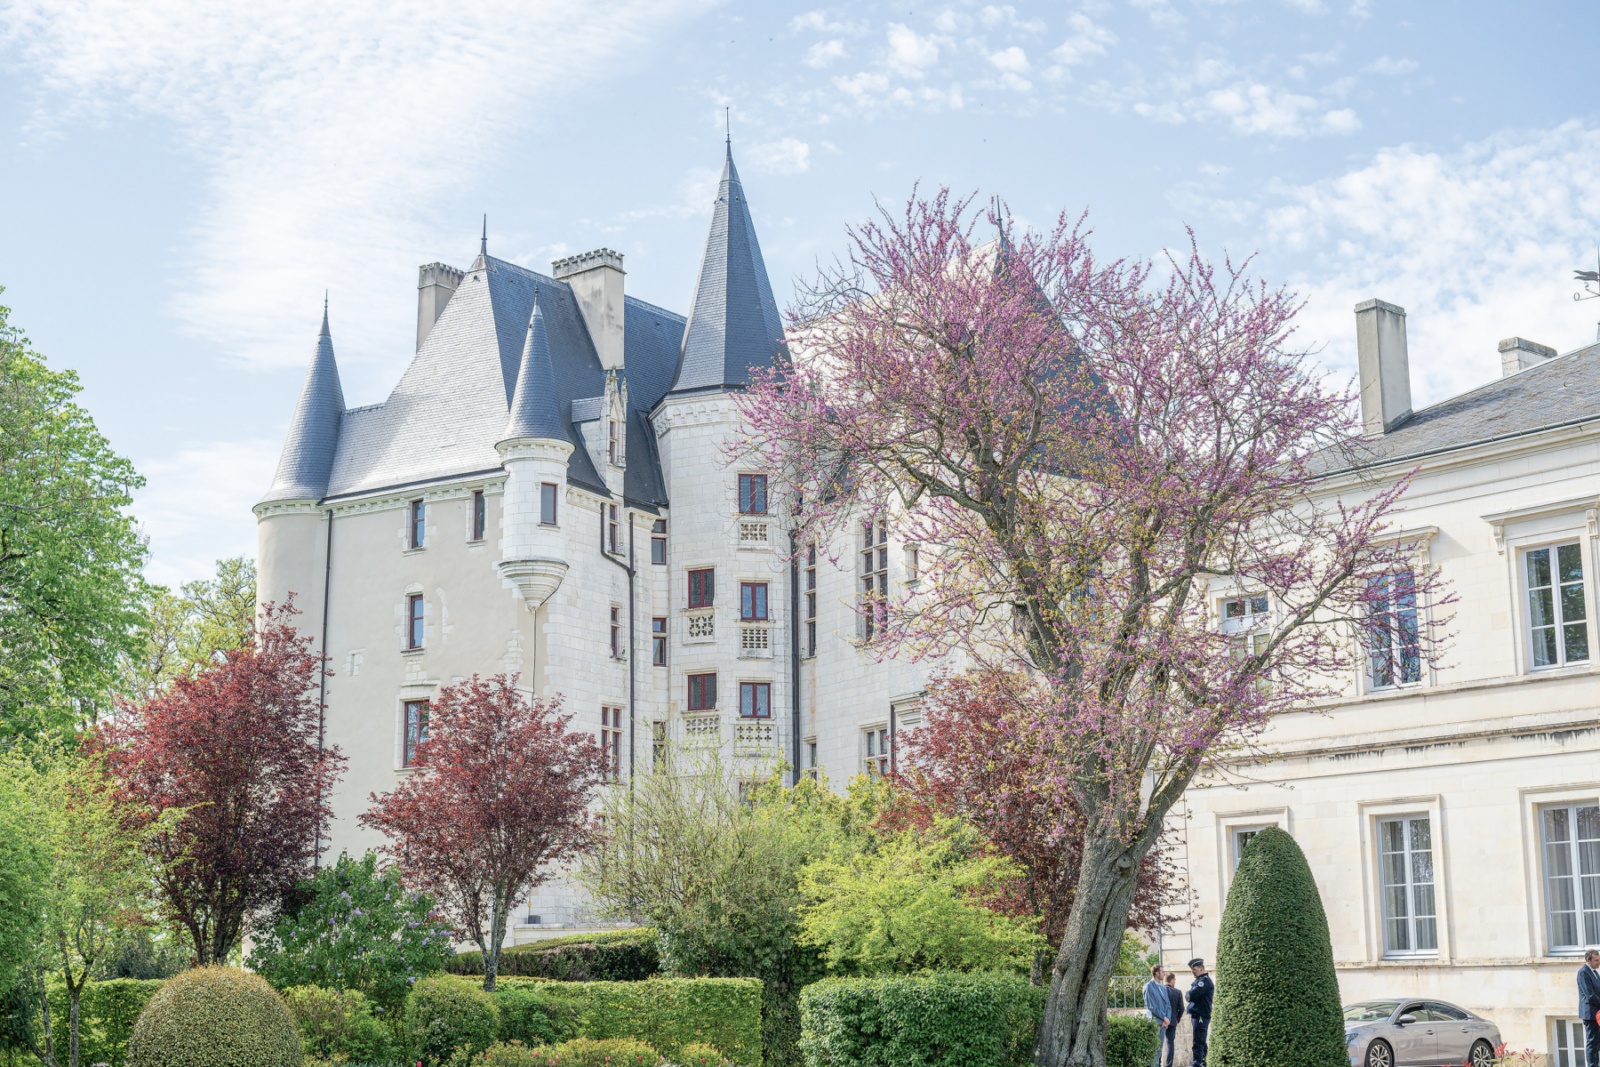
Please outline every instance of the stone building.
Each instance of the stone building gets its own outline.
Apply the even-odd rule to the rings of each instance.
[[[1255,831],[1274,824],[1292,833],[1307,852],[1327,909],[1344,1000],[1438,996],[1498,1022],[1512,1049],[1548,1050],[1559,1067],[1582,1063],[1574,977],[1585,946],[1600,945],[1600,693],[1596,576],[1600,543],[1600,344],[1563,354],[1517,337],[1500,343],[1504,373],[1498,380],[1424,409],[1412,411],[1404,310],[1376,299],[1356,308],[1365,456],[1326,479],[1321,491],[1356,498],[1414,471],[1397,536],[1412,544],[1417,567],[1438,567],[1458,597],[1446,663],[1428,667],[1404,638],[1405,622],[1441,608],[1400,599],[1391,605],[1401,621],[1390,649],[1369,649],[1338,700],[1276,718],[1263,739],[1266,757],[1194,786],[1170,826],[1197,905],[1191,922],[1163,939],[1164,960],[1180,967],[1195,954],[1214,961],[1219,914],[1241,852]],[[1216,590],[1217,618],[1246,618],[1273,605],[1244,591]]]
[[[870,550],[836,549],[790,563],[791,499],[775,472],[731,467],[722,446],[741,430],[731,393],[783,355],[782,326],[731,149],[723,168],[702,267],[685,316],[627,296],[622,256],[605,249],[557,261],[547,276],[489,255],[486,242],[465,271],[438,262],[420,268],[416,356],[387,401],[345,408],[327,315],[273,484],[258,506],[260,597],[276,601],[294,591],[304,624],[331,658],[325,736],[350,758],[334,806],[330,851],[358,853],[381,842],[355,822],[369,793],[390,790],[408,771],[434,693],[458,679],[511,671],[533,693],[556,696],[612,753],[618,780],[650,772],[665,744],[713,745],[750,778],[763,777],[781,760],[796,774],[818,766],[839,783],[888,757],[884,746],[916,699],[926,669],[879,662],[861,647],[855,595],[864,583],[900,583],[907,558],[892,531],[872,526]],[[555,883],[527,904],[514,938],[591,919],[581,901]]]

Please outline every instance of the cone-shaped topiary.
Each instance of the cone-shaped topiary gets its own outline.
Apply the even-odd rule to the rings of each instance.
[[[135,1023],[128,1047],[128,1067],[300,1067],[302,1060],[301,1040],[292,1017],[276,991],[261,977],[237,969],[214,966],[189,970],[170,979],[151,997]]]
[[[1305,856],[1291,835],[1278,828],[1267,828],[1248,842],[1230,888],[1219,931],[1216,996],[1208,1062],[1213,1067],[1348,1067],[1341,1002],[1327,921],[1320,897]]]

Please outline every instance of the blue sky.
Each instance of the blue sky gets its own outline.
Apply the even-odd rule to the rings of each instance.
[[[1193,225],[1206,252],[1257,253],[1260,272],[1305,294],[1304,338],[1341,379],[1353,365],[1352,304],[1375,295],[1407,307],[1415,398],[1426,404],[1495,376],[1498,339],[1517,334],[1566,350],[1594,339],[1600,303],[1573,303],[1571,269],[1593,261],[1600,238],[1600,128],[1590,76],[1600,13],[1584,3],[1428,3],[1381,0],[1138,0],[1074,3],[798,4],[657,0],[563,0],[486,4],[361,0],[208,5],[167,0],[0,0],[0,299],[54,365],[79,370],[94,418],[150,480],[135,508],[152,541],[151,577],[168,584],[206,574],[217,557],[255,551],[252,505],[268,484],[319,323],[324,288],[348,403],[382,401],[413,353],[417,264],[469,264],[485,211],[494,254],[546,270],[550,259],[604,245],[625,253],[630,293],[686,311],[720,164],[724,106],[731,108],[734,145],[779,301],[874,203],[903,201],[914,182],[1001,194],[1024,221],[1089,209],[1100,255],[1157,256]]]

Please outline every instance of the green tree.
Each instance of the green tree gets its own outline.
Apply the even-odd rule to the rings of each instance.
[[[867,847],[860,847],[861,835],[838,835],[827,855],[809,862],[801,871],[801,942],[821,948],[830,969],[864,973],[928,969],[1027,969],[1034,953],[1044,945],[1036,918],[1002,914],[973,901],[995,895],[1001,884],[1018,882],[1024,875],[1013,861],[990,853],[976,829],[943,817],[925,829],[909,828],[881,836],[866,836]]]
[[[219,654],[245,647],[254,631],[256,602],[256,569],[254,561],[242,556],[217,561],[216,577],[184,583],[177,594],[160,587],[153,589],[137,645],[122,661],[120,690],[132,701],[140,704],[158,696],[175,677],[215,663]]]
[[[0,735],[29,735],[90,722],[109,704],[121,658],[136,652],[148,590],[140,574],[148,549],[126,509],[143,481],[128,460],[114,453],[85,410],[73,401],[81,386],[73,371],[52,371],[9,319],[9,309],[0,306]]]
[[[832,796],[825,783],[805,779],[792,789],[783,788],[779,774],[762,783],[743,782],[713,754],[695,758],[680,752],[670,770],[637,778],[631,790],[615,790],[604,808],[610,834],[597,853],[580,862],[579,877],[608,916],[652,926],[660,932],[663,970],[675,976],[757,977],[763,980],[763,1041],[769,1064],[784,1067],[799,1061],[798,991],[825,971],[816,947],[800,943],[800,873],[805,864],[823,854],[841,825],[863,825],[862,815],[848,799]]]
[[[151,910],[153,885],[142,851],[143,841],[158,825],[118,798],[115,785],[98,758],[71,750],[60,738],[48,737],[17,744],[0,756],[0,779],[10,795],[28,806],[28,829],[43,861],[34,901],[42,926],[35,959],[35,983],[42,1045],[35,1052],[49,1067],[79,1067],[80,997],[95,968],[110,950],[121,929]],[[59,975],[67,992],[69,1049],[54,1048],[45,976]],[[176,811],[165,817],[167,823],[182,816]]]
[[[388,1017],[397,1012],[415,981],[442,970],[452,955],[449,927],[433,915],[434,902],[424,895],[406,891],[395,868],[379,872],[375,855],[369,851],[359,861],[343,853],[335,864],[299,885],[298,902],[291,902],[256,942],[247,965],[282,991],[299,985],[358,991],[374,1001]]]
[[[1243,854],[1229,890],[1219,929],[1217,969],[1220,975],[1214,1012],[1217,1023],[1211,1037],[1209,1062],[1222,1067],[1346,1067],[1348,1062],[1339,989],[1325,911],[1306,858],[1292,836],[1279,828],[1268,828],[1254,837]]]

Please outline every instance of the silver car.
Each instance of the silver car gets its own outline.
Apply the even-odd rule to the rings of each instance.
[[[1502,1049],[1501,1033],[1494,1024],[1458,1006],[1438,1000],[1366,1000],[1343,1008],[1350,1063],[1356,1067],[1441,1067],[1445,1065],[1490,1067]]]

